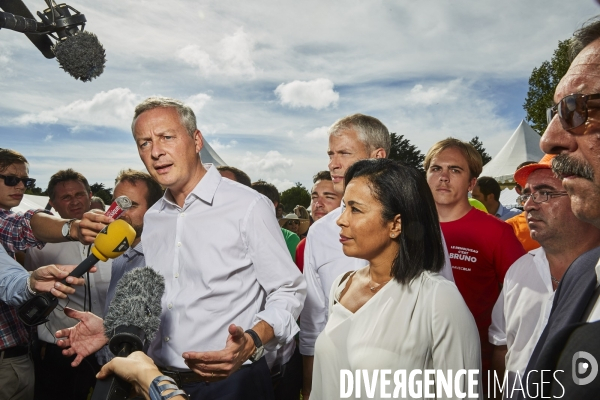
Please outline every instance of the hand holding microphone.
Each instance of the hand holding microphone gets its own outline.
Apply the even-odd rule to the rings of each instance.
[[[123,220],[116,220],[107,226],[99,233],[94,241],[94,245],[91,250],[92,254],[76,267],[68,276],[76,277],[78,278],[88,271],[99,261],[106,261],[110,258],[116,258],[128,249],[135,239],[136,235],[135,230]],[[43,293],[35,296],[19,307],[18,316],[24,324],[31,326],[39,325],[47,321],[47,317],[57,305],[58,301],[56,297],[49,293]],[[68,285],[65,279],[61,284]]]

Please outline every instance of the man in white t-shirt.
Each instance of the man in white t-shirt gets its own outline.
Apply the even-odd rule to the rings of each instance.
[[[300,319],[300,352],[303,357],[303,387],[302,392],[304,400],[309,398],[312,385],[312,374],[314,355],[314,345],[318,336],[325,327],[328,317],[328,300],[330,288],[337,277],[345,272],[361,268],[369,264],[364,260],[345,256],[339,238],[340,229],[336,222],[340,215],[342,208],[338,207],[313,224],[309,231],[306,242],[303,273],[307,284],[307,295]],[[335,122],[328,130],[329,140],[328,150],[329,160],[329,168],[335,192],[342,196],[345,188],[344,177],[347,169],[356,161],[372,158],[387,158],[391,145],[391,139],[387,128],[376,118],[360,114],[355,114],[343,118]],[[446,252],[446,262],[441,274],[452,280],[450,262]]]
[[[532,238],[541,244],[541,248],[534,249],[517,260],[506,273],[502,291],[494,307],[492,315],[492,324],[489,329],[489,340],[494,346],[492,365],[500,380],[505,369],[508,375],[507,385],[504,394],[504,398],[512,398],[512,388],[521,388],[521,379],[536,344],[548,320],[554,296],[554,292],[568,267],[577,257],[600,244],[600,230],[592,225],[578,219],[571,210],[571,201],[560,180],[556,178],[551,169],[552,155],[546,155],[539,163],[528,165],[516,171],[513,179],[524,188],[519,199],[524,207]]]

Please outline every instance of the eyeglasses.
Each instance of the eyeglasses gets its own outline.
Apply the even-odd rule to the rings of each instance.
[[[287,223],[291,225],[292,224],[294,224],[299,225],[300,223],[300,221],[296,220],[288,220]]]
[[[547,109],[547,121],[549,125],[556,114],[558,114],[562,127],[566,130],[570,130],[582,125],[587,121],[588,115],[588,107],[587,103],[589,100],[600,99],[600,94],[582,95],[584,94],[572,94],[560,100],[558,104]]]
[[[546,202],[551,198],[564,196],[567,195],[566,191],[557,192],[545,191],[540,191],[529,194],[521,195],[517,197],[517,201],[522,207],[531,197],[533,200],[533,202],[538,204]]]
[[[19,182],[23,182],[25,188],[31,188],[33,187],[36,180],[37,179],[29,178],[22,178],[15,176],[10,176],[0,175],[0,179],[1,177],[3,179],[6,186],[13,187],[19,184]]]

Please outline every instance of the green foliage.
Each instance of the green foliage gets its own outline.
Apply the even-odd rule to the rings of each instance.
[[[112,202],[112,188],[107,188],[101,183],[95,183],[91,185],[90,186],[93,196],[99,197],[103,200],[105,204],[110,205]]]
[[[38,187],[34,184],[34,186],[33,187],[26,190],[25,193],[30,195],[43,196],[47,196],[47,191],[45,191]]]
[[[395,160],[414,167],[423,173],[425,173],[423,166],[423,162],[425,157],[416,146],[411,144],[409,140],[405,139],[403,135],[399,135],[395,133],[391,133],[391,144],[390,153],[388,156],[389,159]]]
[[[480,140],[478,136],[476,136],[468,142],[478,151],[481,156],[483,161],[483,165],[486,165],[493,158],[485,151],[487,150],[483,147],[483,143]]]
[[[560,80],[566,73],[570,64],[568,57],[568,46],[569,40],[559,41],[558,47],[554,52],[551,61],[544,61],[538,68],[534,68],[529,79],[529,89],[523,107],[527,114],[526,117],[527,122],[541,135],[545,130],[547,126],[546,109],[554,104],[553,98],[555,90]]]
[[[280,200],[283,206],[285,211],[293,210],[295,206],[300,205],[304,206],[306,208],[310,207],[311,197],[309,191],[299,182],[297,182],[295,187],[290,188],[282,192],[280,196]]]

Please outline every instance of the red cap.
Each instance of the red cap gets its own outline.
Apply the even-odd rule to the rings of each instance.
[[[524,187],[530,174],[539,169],[551,169],[552,159],[557,155],[553,154],[546,154],[540,161],[539,163],[531,164],[525,166],[517,170],[514,175],[514,180],[522,187]]]

